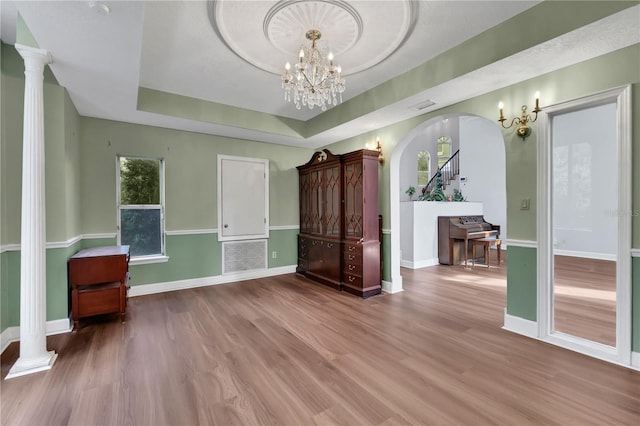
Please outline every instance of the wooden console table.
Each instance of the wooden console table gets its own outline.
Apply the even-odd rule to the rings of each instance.
[[[99,247],[82,250],[75,254],[69,259],[68,268],[69,279],[71,287],[72,318],[74,322],[74,330],[78,328],[79,319],[85,317],[96,315],[112,313],[120,313],[122,322],[125,321],[127,295],[129,275],[128,269],[129,257],[129,246],[110,246],[106,247]]]

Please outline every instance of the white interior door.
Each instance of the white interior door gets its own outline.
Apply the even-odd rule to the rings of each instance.
[[[218,155],[218,240],[223,241],[264,238],[268,238],[268,188],[268,160]]]

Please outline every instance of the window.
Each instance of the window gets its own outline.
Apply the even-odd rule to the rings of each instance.
[[[425,151],[418,152],[417,183],[418,186],[422,186],[426,185],[429,181],[430,175],[430,154]]]
[[[131,257],[160,256],[164,255],[163,184],[163,159],[127,157],[117,156],[118,168],[118,244],[129,245]]]
[[[438,168],[440,168],[448,161],[451,156],[451,138],[447,136],[442,136],[437,139]]]

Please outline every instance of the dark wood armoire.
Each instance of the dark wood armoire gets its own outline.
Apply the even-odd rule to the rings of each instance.
[[[316,281],[365,298],[381,292],[380,248],[378,210],[378,151],[362,150],[336,156],[326,149],[322,152],[316,152],[308,163],[298,166],[300,197],[300,233],[298,237],[298,263],[297,272]]]

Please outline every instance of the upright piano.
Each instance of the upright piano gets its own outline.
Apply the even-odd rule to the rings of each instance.
[[[500,232],[500,226],[492,224],[486,221],[482,215],[475,215],[471,216],[438,216],[438,252],[440,264],[450,265],[462,263],[466,265],[471,251],[470,240],[481,238],[498,237]]]

